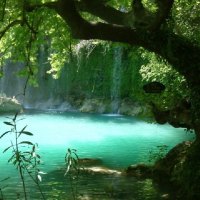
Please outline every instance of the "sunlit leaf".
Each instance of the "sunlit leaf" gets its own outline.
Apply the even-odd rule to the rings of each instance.
[[[40,182],[42,182],[42,178],[38,173],[37,177]]]
[[[40,171],[37,173],[42,174],[47,174],[47,173]]]

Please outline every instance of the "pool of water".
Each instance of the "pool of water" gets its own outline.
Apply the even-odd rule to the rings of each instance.
[[[80,158],[94,158],[102,161],[101,165],[108,168],[117,169],[122,169],[132,164],[143,162],[148,162],[149,152],[157,149],[157,146],[163,145],[167,145],[169,150],[177,144],[185,140],[190,140],[194,139],[194,134],[190,134],[183,129],[179,128],[174,128],[169,125],[160,125],[153,123],[148,123],[132,117],[127,117],[116,115],[103,115],[76,113],[66,113],[48,112],[44,113],[38,112],[28,112],[17,117],[23,119],[17,123],[19,130],[28,124],[27,129],[35,135],[21,138],[23,140],[29,140],[39,145],[39,153],[42,158],[42,162],[41,169],[47,173],[44,178],[45,186],[47,189],[49,185],[54,185],[55,193],[57,197],[47,198],[50,199],[65,199],[59,195],[64,195],[63,188],[59,186],[64,184],[59,181],[63,175],[64,159],[67,148],[73,148],[77,150],[77,153]],[[0,180],[8,176],[11,177],[6,183],[1,183],[9,185],[5,188],[5,192],[12,191],[16,194],[19,188],[12,185],[20,184],[15,167],[7,162],[10,152],[1,153],[10,144],[13,139],[11,135],[7,135],[0,140]],[[103,177],[87,177],[87,184],[89,188],[106,181],[100,181]],[[0,116],[0,135],[10,129],[3,122],[9,120],[4,116]],[[124,184],[124,180],[117,178],[117,182]],[[132,193],[130,199],[141,199],[136,197]],[[9,193],[10,195],[8,199],[17,199]],[[152,185],[152,182],[146,182],[142,184]],[[105,197],[102,199],[112,199],[111,197]],[[29,197],[32,199],[38,199],[38,197]],[[91,186],[91,181],[96,181]],[[125,199],[115,197],[114,199]],[[109,184],[111,181],[106,178]],[[92,199],[99,199],[93,196]],[[147,189],[151,190],[150,185]],[[136,186],[141,189],[141,186]],[[52,191],[52,188],[47,192]],[[125,194],[126,199],[129,199]],[[70,197],[65,198],[70,200]],[[142,195],[144,193],[140,191]]]

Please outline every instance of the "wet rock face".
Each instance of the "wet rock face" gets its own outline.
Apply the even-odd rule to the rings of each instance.
[[[87,99],[81,100],[81,101],[77,107],[77,103],[75,106],[80,112],[93,113],[114,113],[131,116],[137,116],[146,112],[146,110],[145,112],[146,107],[141,105],[137,102],[134,102],[130,100],[125,99],[121,99],[118,103],[119,104],[117,110],[117,112],[113,112],[112,107],[112,101],[108,99],[106,100],[102,99],[98,99],[92,98],[94,99]],[[76,99],[75,102],[77,101]]]
[[[14,113],[22,111],[22,107],[20,103],[15,99],[14,98],[0,97],[0,113]]]

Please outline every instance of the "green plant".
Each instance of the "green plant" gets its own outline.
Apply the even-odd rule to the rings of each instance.
[[[9,157],[8,162],[13,164],[17,169],[19,173],[23,188],[23,192],[25,200],[27,200],[27,194],[25,181],[26,173],[30,176],[33,181],[37,186],[38,187],[40,192],[43,199],[45,199],[45,198],[40,187],[39,181],[41,181],[41,174],[45,174],[37,168],[40,163],[40,158],[39,154],[37,154],[36,150],[37,144],[33,144],[32,142],[25,140],[20,141],[20,137],[23,135],[29,136],[33,136],[32,132],[26,131],[27,126],[24,126],[19,132],[17,124],[18,122],[19,121],[23,119],[17,119],[18,113],[16,113],[14,117],[12,118],[11,118],[7,117],[11,120],[4,122],[4,123],[10,127],[10,130],[3,133],[0,137],[0,139],[6,135],[9,134],[13,134],[13,140],[11,140],[11,145],[4,149],[3,153],[7,152],[10,149],[12,149],[12,154],[10,158]]]
[[[149,157],[148,161],[151,162],[155,162],[161,159],[165,156],[167,152],[169,147],[166,145],[159,145],[158,147],[157,145],[155,150],[151,149],[149,152]]]
[[[68,175],[70,183],[71,188],[71,192],[74,200],[78,199],[77,198],[77,183],[79,176],[80,171],[79,162],[79,158],[76,152],[78,151],[76,149],[72,149],[68,148],[65,156],[65,160],[66,168],[64,176]]]

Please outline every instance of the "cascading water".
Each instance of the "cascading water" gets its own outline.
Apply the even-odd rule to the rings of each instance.
[[[66,101],[65,99],[67,95],[67,78],[66,71],[67,65],[63,71],[60,78],[56,80],[52,78],[52,76],[46,73],[50,67],[47,62],[47,58],[45,50],[41,49],[39,53],[38,59],[38,63],[40,67],[38,69],[37,79],[38,83],[38,87],[34,87],[28,84],[25,93],[24,97],[24,91],[26,83],[26,77],[16,76],[24,68],[23,64],[19,63],[13,63],[9,61],[7,63],[3,68],[4,76],[0,80],[0,91],[1,95],[9,97],[15,97],[25,108],[38,109],[53,109],[62,110],[62,111],[71,109],[70,105]]]
[[[123,51],[122,47],[119,46],[114,49],[114,58],[112,78],[111,95],[111,101],[112,101],[111,105],[112,109],[111,107],[113,113],[118,113],[119,106],[120,102],[120,96],[121,78],[121,73],[122,57]]]
[[[0,93],[3,94],[4,94],[9,97],[16,97],[23,93],[23,87],[25,84],[25,80],[24,78],[20,78],[20,80],[16,75],[16,73],[23,67],[22,64],[18,63],[19,64],[15,64],[11,62],[7,61],[7,62],[3,69],[4,75],[0,80]]]

